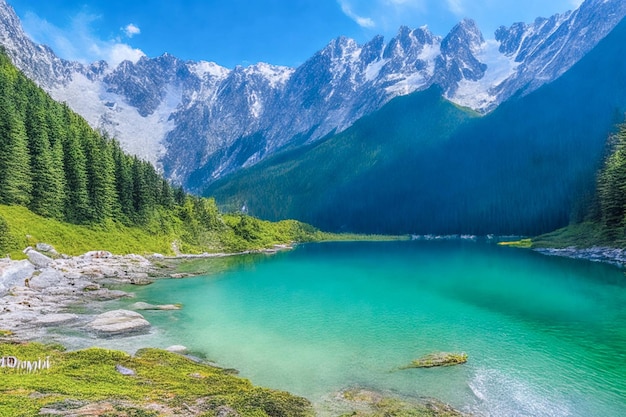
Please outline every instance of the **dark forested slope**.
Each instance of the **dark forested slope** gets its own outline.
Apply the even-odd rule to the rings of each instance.
[[[538,234],[566,225],[593,193],[595,174],[604,155],[606,137],[623,117],[626,105],[626,23],[622,23],[582,60],[559,79],[527,96],[509,100],[488,116],[477,118],[437,98],[431,90],[395,100],[379,111],[346,131],[319,144],[273,158],[257,166],[220,181],[206,190],[206,195],[215,195],[220,204],[230,205],[245,204],[252,214],[271,219],[293,217],[326,229],[384,233],[457,233]]]

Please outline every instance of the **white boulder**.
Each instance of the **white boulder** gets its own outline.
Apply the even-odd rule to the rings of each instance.
[[[136,312],[127,310],[114,310],[96,316],[94,320],[88,324],[87,328],[101,336],[116,336],[129,334],[147,331],[150,327],[150,323],[140,314]]]

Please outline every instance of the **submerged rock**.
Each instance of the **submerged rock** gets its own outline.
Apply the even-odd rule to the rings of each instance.
[[[57,314],[49,314],[40,316],[37,320],[37,324],[44,326],[56,326],[60,325],[69,324],[78,320],[79,316],[75,314],[65,313],[59,313]]]
[[[436,417],[469,417],[448,405],[438,400],[431,398],[405,398],[389,392],[381,392],[363,388],[356,387],[340,391],[333,399],[329,409],[334,411],[332,414],[338,414],[335,410],[339,410],[342,415],[358,417],[386,417],[391,416]]]
[[[171,304],[163,305],[155,305],[143,302],[136,302],[129,307],[133,309],[134,310],[178,310],[182,309],[180,305]]]
[[[147,331],[150,327],[150,323],[140,314],[136,312],[127,310],[114,310],[96,316],[94,320],[88,324],[87,328],[100,336],[106,337],[124,335]]]
[[[468,356],[464,353],[455,353],[439,352],[424,356],[411,362],[410,364],[403,367],[400,369],[420,368],[441,367],[459,365],[467,362]]]
[[[183,354],[187,353],[188,350],[187,347],[180,345],[174,345],[166,348],[165,350],[174,353]]]

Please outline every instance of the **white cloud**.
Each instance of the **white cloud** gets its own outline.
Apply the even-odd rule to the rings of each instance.
[[[451,12],[456,15],[462,15],[465,13],[465,9],[463,4],[463,0],[446,0],[450,11]]]
[[[133,48],[127,44],[111,42],[103,44],[92,43],[90,47],[90,55],[98,57],[96,60],[105,60],[113,67],[114,67],[126,60],[136,63],[139,59],[145,55],[141,50]]]
[[[420,26],[428,22],[422,18],[426,15],[430,5],[429,2],[435,0],[337,0],[337,3],[340,7],[343,13],[349,17],[365,29],[369,29],[368,33],[373,34],[378,34],[393,35],[401,25]]]
[[[127,37],[132,38],[132,37],[141,33],[141,31],[139,27],[131,23],[124,27],[123,30]]]
[[[423,0],[385,0],[385,3],[398,6],[417,6],[422,7],[423,5]]]
[[[376,26],[374,20],[368,17],[364,17],[360,16],[353,11],[351,5],[345,0],[339,0],[339,3],[344,14],[345,14],[350,18],[355,21],[358,25],[364,28],[372,28]]]
[[[107,61],[112,67],[127,59],[135,62],[140,58],[145,55],[142,51],[122,42],[119,38],[104,40],[97,37],[94,33],[92,26],[100,17],[96,15],[81,12],[71,18],[70,25],[66,28],[58,27],[33,13],[26,14],[22,22],[24,29],[32,39],[36,42],[48,45],[61,57],[68,60],[77,61],[86,64],[101,60]],[[131,26],[139,31],[135,25],[130,25],[125,28],[125,33]]]

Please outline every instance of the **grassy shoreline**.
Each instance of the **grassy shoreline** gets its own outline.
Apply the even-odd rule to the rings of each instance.
[[[12,259],[23,259],[22,249],[43,242],[52,245],[60,253],[73,256],[95,250],[105,250],[118,255],[136,254],[143,255],[158,253],[166,256],[211,254],[216,255],[271,249],[277,245],[289,245],[295,243],[338,241],[369,241],[408,240],[408,236],[393,236],[326,233],[300,222],[289,220],[274,223],[257,219],[246,217],[247,227],[244,231],[240,226],[242,216],[226,214],[222,215],[223,231],[204,234],[201,242],[190,242],[183,229],[171,224],[151,224],[144,227],[131,227],[112,221],[89,225],[78,225],[67,223],[37,215],[23,207],[0,205],[0,219],[4,219],[8,227],[5,239],[10,242],[4,252],[0,241],[0,258],[8,253]]]
[[[531,249],[563,249],[567,248],[586,249],[601,247],[615,249],[626,249],[626,235],[623,230],[610,230],[594,222],[584,222],[570,225],[554,231],[530,238],[513,241],[500,242],[499,245],[504,246]]]
[[[281,391],[256,387],[249,380],[232,375],[226,370],[195,362],[181,355],[157,349],[142,349],[132,356],[120,351],[93,348],[65,353],[63,346],[13,342],[0,340],[0,351],[3,357],[14,357],[24,361],[36,361],[42,358],[48,358],[51,368],[33,372],[5,367],[0,369],[0,416],[14,417],[39,415],[41,409],[71,414],[80,410],[95,413],[79,415],[138,416],[148,417],[178,413],[193,416],[212,416],[219,415],[262,417],[304,417],[314,415],[309,400]],[[124,375],[117,370],[119,366],[132,370],[134,375]]]
[[[255,386],[249,380],[236,376],[236,371],[216,367],[179,354],[160,349],[144,348],[131,355],[124,352],[94,347],[76,351],[66,351],[62,345],[15,341],[5,335],[0,337],[0,354],[24,361],[37,361],[41,359],[49,363],[49,368],[33,371],[4,367],[0,367],[0,417],[29,417],[37,415],[97,415],[103,417],[154,417],[174,415],[201,417],[313,417],[316,412],[310,400],[284,391]],[[355,387],[336,393],[336,400],[339,407],[336,415],[366,417],[462,417],[466,415],[432,398],[416,399],[404,399],[389,393],[377,392]]]

